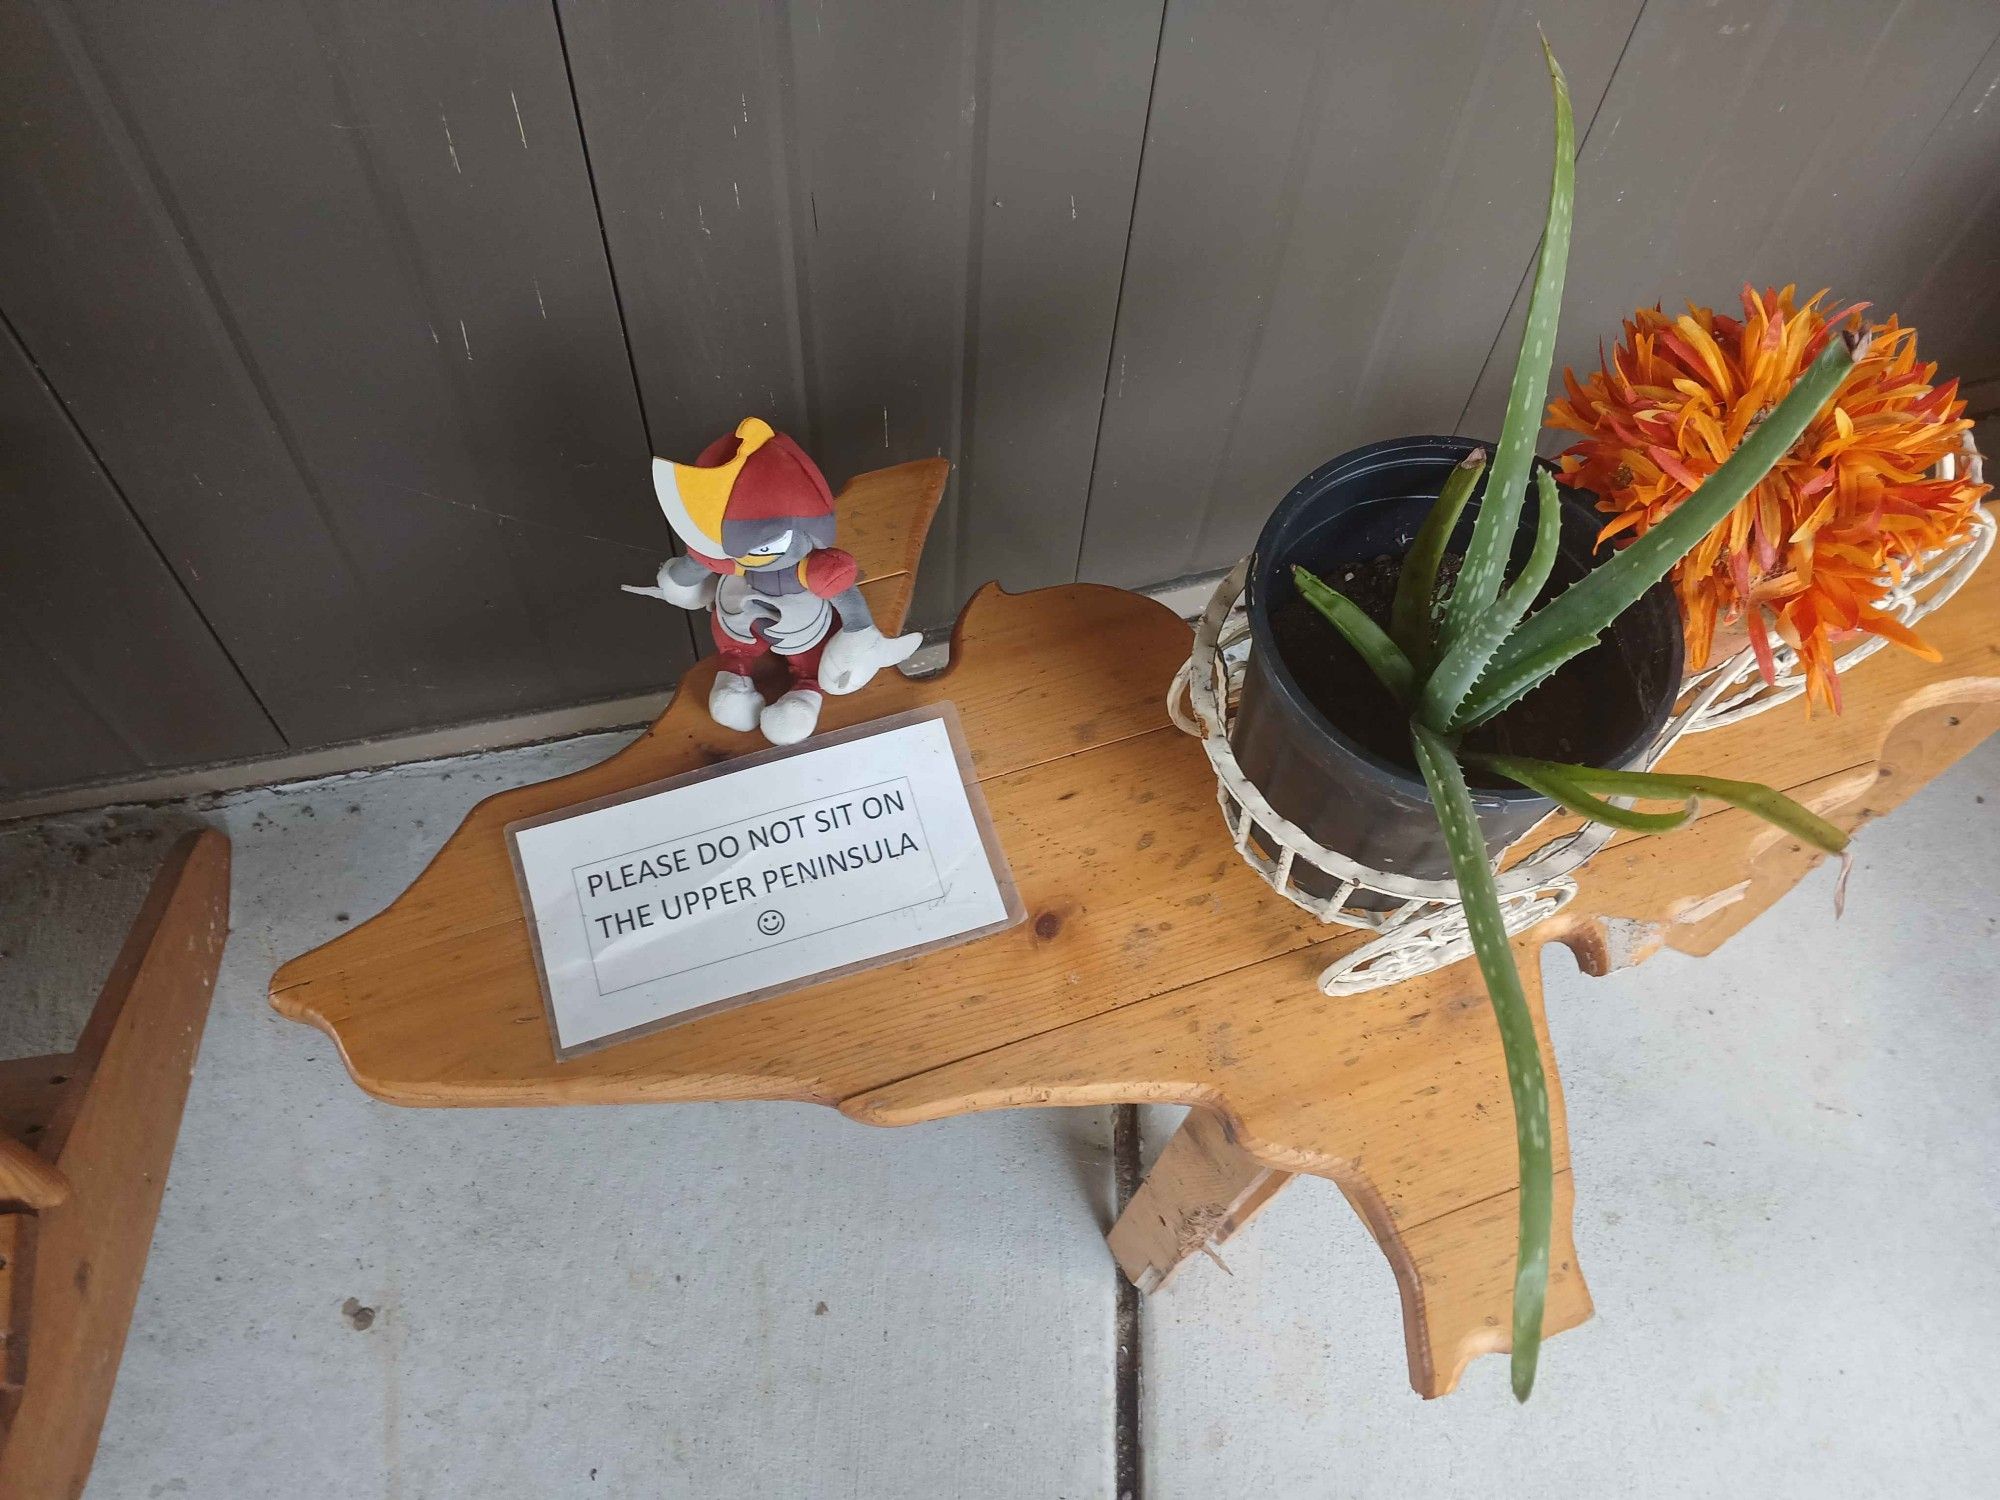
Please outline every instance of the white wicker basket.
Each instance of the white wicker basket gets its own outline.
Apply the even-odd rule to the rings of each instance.
[[[1236,764],[1230,736],[1250,643],[1243,596],[1251,560],[1245,558],[1221,581],[1196,626],[1193,650],[1168,692],[1168,712],[1177,726],[1200,739],[1218,780],[1218,801],[1239,855],[1280,895],[1327,923],[1374,930],[1376,938],[1336,959],[1319,977],[1319,989],[1329,995],[1359,993],[1435,970],[1470,955],[1471,945],[1454,882],[1423,880],[1374,869],[1318,844],[1274,810]],[[1788,702],[1805,690],[1795,652],[1778,647],[1776,684],[1764,683],[1750,649],[1688,678],[1671,718],[1640,763],[1651,767],[1684,734],[1723,727]],[[1615,830],[1590,822],[1502,870],[1497,879],[1508,932],[1516,934],[1556,913],[1578,893],[1573,872],[1608,844]],[[1966,539],[1927,556],[1889,595],[1884,609],[1910,625],[1953,596],[1991,551],[1996,537],[1993,519],[1981,509]],[[1886,642],[1870,635],[1855,642],[1837,660],[1843,669],[1866,658]],[[1301,867],[1318,873],[1330,891],[1320,896],[1300,884]],[[1963,462],[1974,481],[1980,480],[1980,458],[1968,441]],[[1948,459],[1940,477],[1956,477],[1957,465]],[[1532,842],[1540,823],[1518,842]]]

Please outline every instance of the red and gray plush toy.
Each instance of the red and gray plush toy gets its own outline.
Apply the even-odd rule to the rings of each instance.
[[[836,521],[833,497],[822,472],[796,444],[759,418],[747,418],[688,465],[652,460],[657,501],[688,553],[663,562],[654,587],[625,585],[626,590],[691,610],[712,609],[713,637],[723,660],[707,704],[716,723],[741,732],[758,729],[774,744],[793,744],[813,733],[825,693],[846,694],[862,688],[880,668],[905,661],[921,642],[918,632],[886,639],[875,625],[860,588],[856,560],[834,546]],[[771,653],[790,671],[790,689],[768,705],[752,680],[753,669]]]

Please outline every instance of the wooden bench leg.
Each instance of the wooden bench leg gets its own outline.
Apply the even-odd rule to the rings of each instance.
[[[1198,1251],[1221,1263],[1213,1248],[1240,1231],[1295,1175],[1267,1167],[1240,1150],[1231,1140],[1220,1117],[1202,1108],[1192,1109],[1106,1237],[1120,1269],[1141,1293],[1151,1293],[1164,1285],[1181,1262]]]
[[[109,1400],[144,1267],[227,929],[230,850],[222,835],[206,831],[185,837],[167,857],[73,1054],[0,1067],[0,1122],[53,1173],[39,1182],[15,1172],[15,1190],[39,1190],[43,1207],[22,1196],[11,1201],[0,1243],[12,1249],[0,1271],[7,1326],[0,1378],[0,1497],[73,1497],[82,1493]]]

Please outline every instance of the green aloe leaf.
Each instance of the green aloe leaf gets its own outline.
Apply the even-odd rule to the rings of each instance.
[[[1467,753],[1466,760],[1489,768],[1550,799],[1569,812],[1617,828],[1644,834],[1666,833],[1687,825],[1698,813],[1698,800],[1690,794],[1684,798],[1682,807],[1672,812],[1650,813],[1616,806],[1585,790],[1554,764],[1498,755],[1484,756]]]
[[[1488,462],[1484,449],[1476,449],[1452,469],[1405,558],[1392,609],[1390,634],[1419,670],[1427,670],[1434,656],[1434,606],[1438,571],[1451,535]]]
[[[1834,394],[1867,342],[1836,334],[1785,397],[1693,495],[1642,536],[1584,576],[1526,622],[1494,657],[1495,667],[1508,667],[1548,648],[1555,640],[1599,634],[1658,581],[1747,495],[1802,434]]]
[[[1454,732],[1468,730],[1490,721],[1545,681],[1566,662],[1596,644],[1595,638],[1585,636],[1557,642],[1543,654],[1523,660],[1504,673],[1495,669],[1482,676],[1460,708],[1458,716],[1449,727]]]
[[[1523,570],[1493,604],[1452,643],[1425,682],[1417,716],[1433,727],[1449,726],[1462,712],[1466,698],[1541,591],[1554,567],[1560,538],[1560,502],[1548,471],[1536,470],[1538,502],[1536,537]],[[1536,684],[1529,682],[1523,693]]]
[[[1520,1181],[1516,1273],[1512,1304],[1512,1387],[1517,1400],[1526,1401],[1532,1390],[1538,1361],[1548,1280],[1553,1204],[1553,1183],[1547,1089],[1537,1036],[1504,924],[1494,875],[1487,858],[1471,796],[1450,744],[1420,723],[1412,722],[1415,753],[1437,813],[1464,907],[1473,948],[1497,1019],[1512,1094]]]
[[[1497,599],[1525,499],[1526,486],[1547,393],[1573,220],[1575,139],[1572,109],[1565,75],[1544,38],[1542,45],[1554,95],[1555,117],[1554,165],[1545,225],[1521,341],[1500,436],[1477,523],[1448,607],[1441,639],[1447,649],[1472,628]]]
[[[1522,570],[1501,594],[1496,607],[1517,621],[1526,614],[1551,576],[1560,545],[1561,505],[1552,474],[1546,469],[1537,469],[1534,476],[1537,488],[1537,510],[1536,533],[1529,557]]]
[[[1705,797],[1723,801],[1756,815],[1803,842],[1832,855],[1845,852],[1850,836],[1779,791],[1758,783],[1698,775],[1614,770],[1507,756],[1468,754],[1466,758],[1520,781],[1522,771],[1543,777],[1551,774],[1589,794],[1663,800]]]
[[[1343,635],[1400,703],[1408,703],[1414,691],[1416,680],[1415,668],[1399,646],[1360,607],[1301,566],[1293,566],[1294,579],[1303,597]]]

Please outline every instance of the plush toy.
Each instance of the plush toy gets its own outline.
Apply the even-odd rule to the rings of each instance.
[[[844,694],[859,690],[880,668],[904,661],[921,643],[918,632],[886,639],[875,625],[860,588],[856,561],[834,546],[836,519],[832,494],[822,472],[796,444],[759,418],[747,418],[688,465],[652,460],[657,500],[688,555],[671,557],[659,569],[656,587],[624,586],[626,590],[692,610],[711,609],[713,637],[723,660],[707,701],[713,720],[731,730],[762,730],[772,744],[795,744],[815,729],[825,692]],[[789,690],[768,705],[751,678],[757,663],[774,653],[789,671]]]

